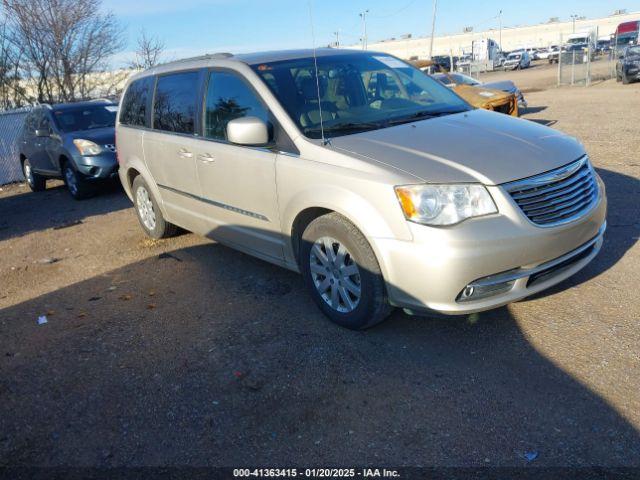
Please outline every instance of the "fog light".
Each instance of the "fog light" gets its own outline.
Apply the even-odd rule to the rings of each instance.
[[[471,284],[467,285],[458,296],[457,301],[462,302],[472,301],[493,296],[511,291],[515,283],[515,279],[514,281],[510,281],[487,285]]]

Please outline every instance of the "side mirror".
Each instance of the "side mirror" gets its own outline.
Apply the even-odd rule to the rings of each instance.
[[[229,142],[240,145],[253,146],[263,146],[269,143],[269,133],[267,123],[256,117],[249,116],[232,120],[227,125],[227,138]]]
[[[35,132],[36,137],[49,137],[51,136],[51,132],[47,129],[36,129]]]

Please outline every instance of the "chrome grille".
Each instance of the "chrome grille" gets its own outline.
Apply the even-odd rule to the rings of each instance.
[[[588,157],[584,157],[568,165],[547,173],[504,185],[511,196],[524,213],[533,223],[543,226],[551,226],[569,222],[585,214],[596,203],[598,196],[598,188],[593,169],[590,164]]]

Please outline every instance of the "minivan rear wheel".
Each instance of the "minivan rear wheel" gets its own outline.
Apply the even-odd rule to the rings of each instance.
[[[174,236],[177,232],[177,227],[165,220],[156,200],[147,184],[139,174],[134,180],[132,187],[132,192],[136,213],[141,226],[146,234],[151,238],[158,239]]]
[[[344,327],[355,330],[361,330],[372,327],[387,318],[391,311],[391,307],[388,301],[385,284],[378,262],[370,245],[358,228],[341,215],[336,213],[330,213],[317,218],[310,223],[302,234],[300,253],[300,265],[305,283],[314,301],[331,321]]]
[[[46,181],[45,177],[40,176],[34,172],[30,163],[28,159],[23,160],[23,173],[28,185],[31,190],[35,192],[42,191],[46,189]]]

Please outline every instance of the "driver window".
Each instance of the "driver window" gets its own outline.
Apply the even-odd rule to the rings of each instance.
[[[266,122],[270,121],[268,111],[247,84],[235,74],[228,72],[214,72],[210,74],[206,99],[204,125],[204,137],[220,140],[227,140],[226,127],[231,120],[247,116],[257,117]]]

